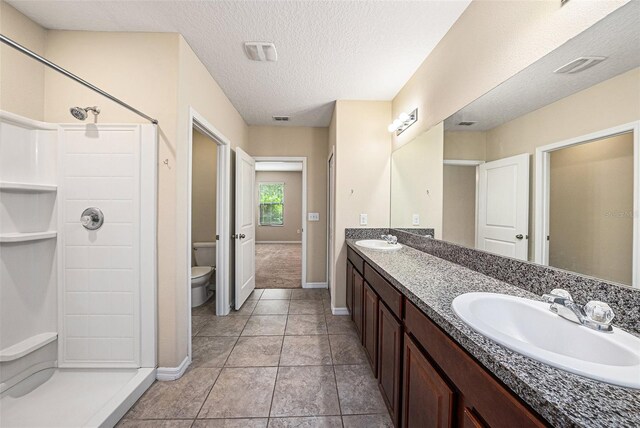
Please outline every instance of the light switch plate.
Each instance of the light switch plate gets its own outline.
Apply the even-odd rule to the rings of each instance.
[[[320,216],[319,213],[315,213],[312,212],[308,213],[308,221],[318,221],[320,220]]]
[[[368,218],[367,214],[360,214],[360,225],[362,226],[366,226],[368,222]]]
[[[420,223],[420,218],[419,214],[413,214],[412,219],[412,225],[414,226],[418,226]]]

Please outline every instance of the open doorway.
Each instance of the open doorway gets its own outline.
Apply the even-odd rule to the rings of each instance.
[[[187,186],[188,190],[187,221],[188,250],[185,256],[187,260],[189,282],[187,300],[189,307],[188,335],[189,339],[188,354],[189,361],[193,359],[191,338],[211,320],[212,316],[229,314],[231,302],[231,295],[229,287],[230,275],[230,179],[231,155],[230,142],[198,113],[190,109],[191,125],[189,132]]]
[[[640,220],[637,213],[640,205],[640,140],[638,136],[640,121],[628,124],[538,148],[536,163],[536,262],[596,277],[626,285],[640,287],[640,265],[638,258],[640,243]]]
[[[287,289],[302,288],[305,283],[306,259],[304,221],[306,217],[306,171],[304,158],[256,158],[255,192],[256,204],[255,235],[256,239],[255,280],[257,289]]]
[[[478,188],[478,166],[485,162],[477,160],[445,160],[443,168],[443,224],[442,239],[446,241],[472,248],[476,248],[477,205]]]

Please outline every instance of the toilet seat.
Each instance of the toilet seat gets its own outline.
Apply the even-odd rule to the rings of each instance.
[[[212,272],[213,268],[214,267],[208,266],[195,266],[191,267],[191,279],[195,279],[200,278],[207,275]]]

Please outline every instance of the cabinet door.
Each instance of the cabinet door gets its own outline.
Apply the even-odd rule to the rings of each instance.
[[[347,264],[346,290],[346,302],[347,308],[352,319],[353,319],[353,267],[352,263],[348,261]]]
[[[378,297],[369,284],[365,280],[364,284],[363,305],[363,342],[365,349],[367,355],[374,374],[377,378],[377,359],[378,337]]]
[[[401,357],[402,347],[402,325],[385,305],[380,301],[378,315],[378,378],[383,398],[386,403],[395,426],[398,427],[400,418],[400,386],[402,361]]]
[[[461,423],[462,428],[486,428],[486,426],[473,411],[473,410],[467,407],[464,407],[462,418],[462,425]]]
[[[408,428],[445,428],[452,427],[454,395],[452,390],[427,359],[409,336],[405,334],[404,339],[404,361],[402,426]]]
[[[363,306],[364,281],[363,278],[358,271],[354,269],[353,272],[353,319],[360,338],[362,341]]]

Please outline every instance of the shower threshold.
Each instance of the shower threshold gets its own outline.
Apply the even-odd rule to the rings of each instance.
[[[113,427],[153,382],[155,378],[155,368],[125,369],[51,369],[39,371],[6,391],[0,397],[0,426],[12,427]]]

